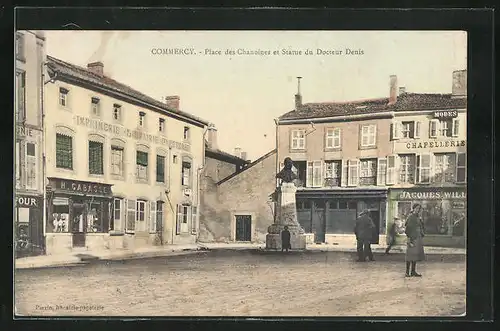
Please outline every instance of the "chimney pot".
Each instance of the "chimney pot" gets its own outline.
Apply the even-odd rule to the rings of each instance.
[[[238,157],[241,157],[241,149],[240,147],[236,147],[234,150],[234,155]]]
[[[104,75],[103,72],[103,63],[99,61],[95,62],[94,62],[87,64],[87,69],[95,74],[96,74],[102,77]]]
[[[397,76],[395,75],[391,75],[390,78],[390,88],[389,103],[387,104],[391,105],[395,104],[397,101],[397,93],[398,89]]]
[[[207,134],[207,138],[208,148],[213,150],[217,150],[218,149],[217,138],[217,128],[212,124],[211,123],[208,127]]]
[[[400,95],[406,93],[406,88],[404,87],[399,87],[399,93]]]
[[[245,160],[246,162],[247,158],[247,153],[245,152],[241,152],[241,159]]]
[[[465,97],[467,94],[467,70],[456,70],[458,71],[453,71],[452,88],[452,97]]]
[[[166,96],[165,98],[165,102],[168,108],[175,110],[179,110],[180,104],[180,97],[178,96]]]

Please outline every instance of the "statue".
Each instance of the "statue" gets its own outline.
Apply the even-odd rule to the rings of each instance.
[[[297,180],[297,175],[293,172],[292,167],[293,169],[293,162],[290,157],[286,157],[284,160],[284,167],[276,176],[276,178],[280,179],[285,183],[292,183],[296,178]]]

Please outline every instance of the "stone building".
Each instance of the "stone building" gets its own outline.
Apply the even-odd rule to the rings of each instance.
[[[392,222],[398,199],[393,196],[397,190],[408,187],[400,181],[403,175],[405,181],[416,177],[426,178],[428,173],[434,174],[437,165],[434,160],[441,160],[439,167],[453,167],[464,183],[465,161],[465,147],[462,142],[465,138],[465,98],[458,97],[458,87],[450,94],[406,93],[403,88],[398,96],[397,76],[390,76],[389,97],[377,99],[348,102],[303,103],[300,91],[295,96],[296,108],[278,118],[278,159],[282,160],[288,156],[293,159],[299,179],[296,196],[299,221],[308,234],[309,242],[332,243],[344,241],[354,242],[353,230],[355,219],[360,211],[368,209],[376,227],[372,243],[384,243],[388,219]],[[410,184],[412,191],[424,190],[435,191],[446,180],[436,183],[437,177]],[[453,244],[446,240],[432,240],[433,244]],[[441,155],[450,151],[460,153],[455,156]],[[460,191],[463,184],[454,182],[450,187],[458,186]],[[430,149],[440,157],[429,157]],[[466,75],[454,73],[454,78]],[[450,158],[457,158],[454,166]],[[408,205],[401,202],[401,208]]]
[[[47,207],[46,240],[48,253],[92,249],[109,249],[168,244],[194,243],[198,232],[197,216],[200,202],[199,189],[199,177],[204,160],[204,136],[208,122],[196,117],[181,110],[179,96],[168,96],[163,103],[116,81],[106,75],[103,63],[99,62],[91,63],[85,68],[48,56],[48,69],[53,82],[46,86]]]
[[[44,249],[43,224],[43,166],[43,141],[43,93],[44,65],[46,57],[45,46],[45,37],[43,31],[35,31],[25,30],[16,32],[15,105],[15,153],[14,157],[15,163],[15,204],[14,223],[16,247],[16,254],[35,254],[42,253]]]
[[[234,150],[240,157],[218,150],[216,143],[216,131],[213,127],[208,130],[205,168],[202,184],[200,215],[200,232],[198,240],[202,242],[265,242],[265,236],[267,232],[267,227],[273,223],[273,210],[274,206],[269,197],[275,189],[275,174],[276,162],[274,150],[253,162],[240,158],[246,154],[240,150]]]

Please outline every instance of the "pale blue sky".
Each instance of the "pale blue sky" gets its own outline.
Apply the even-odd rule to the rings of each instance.
[[[294,108],[294,95],[297,89],[296,76],[302,76],[301,87],[304,102],[341,101],[389,96],[389,75],[398,75],[399,86],[405,86],[408,92],[451,93],[452,71],[466,69],[466,32],[442,31],[226,31],[47,31],[47,54],[81,66],[94,61],[103,61],[105,74],[159,100],[166,95],[180,95],[181,109],[212,122],[217,126],[219,147],[231,153],[237,145],[248,153],[248,157],[254,160],[274,148],[275,140],[274,118]],[[194,48],[198,52],[204,52],[205,48],[220,49],[237,48],[270,50],[293,49],[297,50],[310,48],[315,54],[311,56],[239,56],[221,55],[211,56],[151,55],[151,48],[173,48],[178,47]],[[316,55],[317,48],[341,50],[349,49],[362,49],[365,54],[348,56]]]

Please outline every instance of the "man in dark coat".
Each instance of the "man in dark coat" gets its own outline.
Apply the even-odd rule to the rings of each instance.
[[[357,244],[358,262],[365,262],[367,256],[370,261],[374,261],[373,254],[371,248],[371,243],[375,226],[367,210],[364,210],[359,216],[356,221],[354,232],[356,236]]]
[[[423,242],[423,238],[425,234],[424,225],[420,216],[421,207],[420,204],[415,204],[410,215],[408,217],[406,221],[405,227],[405,231],[407,238],[406,265],[406,277],[421,277],[421,274],[416,273],[416,263],[425,259],[425,255]]]
[[[289,230],[288,231],[288,226],[285,226],[283,231],[281,233],[282,249],[282,253],[285,249],[287,253],[289,249],[291,249],[290,237],[291,237]]]
[[[390,227],[388,232],[387,241],[387,247],[385,253],[385,254],[389,254],[389,252],[395,243],[397,230],[396,232],[397,224],[398,221],[399,223],[399,217],[395,216],[397,217],[394,217],[394,221]]]

